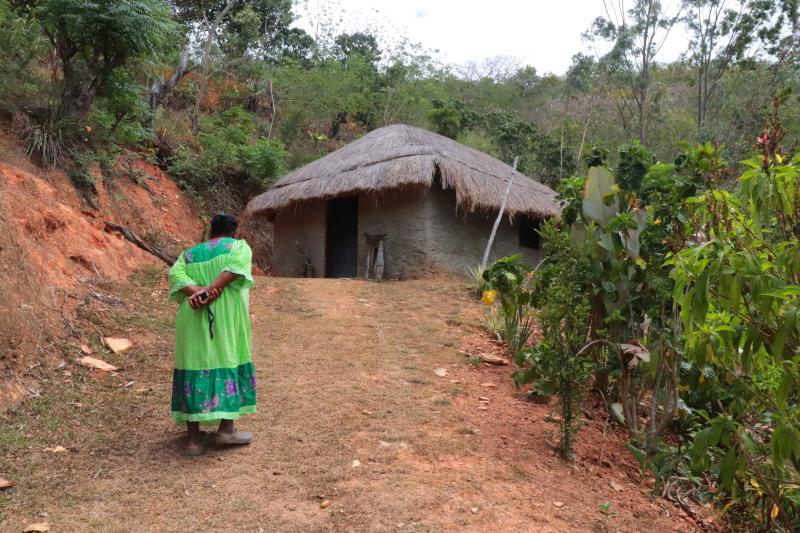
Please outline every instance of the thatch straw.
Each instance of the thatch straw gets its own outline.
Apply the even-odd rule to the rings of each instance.
[[[375,130],[334,152],[283,177],[268,191],[251,200],[246,209],[246,215],[272,215],[299,202],[415,186],[432,187],[438,174],[442,188],[455,190],[459,207],[470,212],[477,209],[495,212],[499,209],[503,194],[513,170],[510,166],[486,154],[460,144],[448,138],[426,130],[405,125],[392,125]],[[549,188],[517,172],[506,208],[508,216],[525,214],[535,217],[559,216],[559,211],[554,192]]]

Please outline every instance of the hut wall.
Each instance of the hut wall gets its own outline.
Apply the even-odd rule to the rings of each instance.
[[[437,272],[449,272],[460,276],[480,263],[496,214],[477,211],[469,214],[457,209],[455,192],[435,185],[430,189],[414,188],[359,195],[359,206],[357,267],[359,278],[365,274],[367,248],[365,234],[385,234],[385,277],[414,278]],[[325,276],[326,201],[314,200],[280,212],[274,222],[274,238],[272,264],[273,273],[278,276],[303,276],[303,259],[295,243],[300,244],[313,263],[316,277]],[[520,247],[518,229],[504,217],[498,229],[490,260],[521,252],[524,260],[535,265],[541,260],[542,252]]]
[[[325,253],[326,219],[327,210],[325,201],[313,200],[284,210],[277,215],[274,224],[274,237],[272,263],[272,270],[275,275],[291,277],[306,275],[303,271],[303,258],[297,247],[297,243],[301,246],[304,252],[309,256],[314,267],[316,277],[323,277],[325,273]]]
[[[364,277],[368,248],[365,234],[377,235],[385,233],[385,277],[419,277],[431,271],[428,259],[430,248],[430,223],[428,211],[426,189],[417,187],[402,190],[386,191],[373,194],[360,194],[359,202],[358,276]]]
[[[461,210],[457,209],[455,192],[451,190],[443,190],[435,184],[430,190],[425,203],[427,211],[426,215],[430,224],[428,261],[434,264],[437,270],[463,275],[481,262],[487,241],[497,214],[477,211],[468,214]],[[505,216],[501,221],[493,244],[490,262],[504,256],[521,253],[525,261],[536,265],[543,256],[542,252],[531,248],[520,247],[518,226],[509,222]]]

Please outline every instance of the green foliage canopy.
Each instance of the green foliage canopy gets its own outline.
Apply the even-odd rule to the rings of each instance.
[[[115,70],[125,64],[131,58],[155,54],[163,49],[177,37],[177,27],[172,18],[169,7],[162,0],[41,0],[32,6],[31,13],[39,21],[46,36],[57,53],[63,73],[62,110],[65,115],[88,112],[98,92],[111,77]]]

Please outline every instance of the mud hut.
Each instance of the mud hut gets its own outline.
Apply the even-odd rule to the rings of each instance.
[[[468,268],[479,264],[512,170],[510,166],[488,155],[426,130],[405,125],[393,125],[375,130],[334,152],[286,175],[271,189],[253,199],[247,206],[247,216],[265,216],[274,223],[273,273],[280,276],[371,277],[377,267],[387,277],[417,277],[433,272],[466,273]],[[507,203],[506,212],[493,245],[492,258],[520,252],[530,261],[536,261],[541,252],[537,229],[543,219],[559,215],[554,192],[546,186],[517,173]]]

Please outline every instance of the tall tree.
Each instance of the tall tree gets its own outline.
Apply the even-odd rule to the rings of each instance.
[[[235,0],[231,2],[224,0],[174,0],[177,17],[198,34],[205,33],[208,21],[219,20],[218,37],[220,48],[228,55],[235,58],[247,56],[254,59],[277,61],[287,56],[295,58],[308,58],[314,43],[310,36],[301,29],[290,27],[295,19],[292,9],[292,0]]]
[[[175,35],[175,26],[169,8],[162,0],[45,0],[40,2],[34,2],[31,12],[40,22],[44,32],[57,54],[62,72],[61,112],[65,115],[87,112],[98,93],[111,77],[115,70],[125,64],[129,59],[153,54],[165,47]]]
[[[375,65],[380,61],[381,53],[376,37],[368,33],[360,32],[356,32],[351,34],[345,33],[341,34],[335,38],[335,50],[339,60],[345,65],[353,56],[358,56],[370,64]]]
[[[606,15],[597,18],[590,29],[585,35],[589,40],[603,40],[611,43],[613,48],[603,57],[605,61],[617,64],[623,81],[629,90],[635,108],[634,112],[637,124],[637,132],[640,142],[645,143],[647,136],[647,122],[651,101],[652,70],[657,57],[679,17],[679,13],[668,14],[660,0],[634,0],[632,7],[626,8],[625,0],[603,0]]]
[[[200,105],[203,98],[208,81],[211,75],[211,56],[212,48],[218,37],[218,32],[228,14],[237,2],[237,0],[227,0],[221,10],[214,12],[214,18],[210,19],[204,13],[203,23],[202,27],[205,33],[205,38],[203,42],[200,63],[200,73],[195,96],[195,103],[190,116],[191,121],[192,131],[196,136],[199,131],[199,115]]]
[[[798,2],[794,0],[785,1],[775,0],[683,0],[684,15],[683,19],[691,35],[687,55],[690,65],[694,68],[697,85],[697,127],[700,141],[707,137],[707,125],[713,104],[718,94],[719,85],[724,75],[733,64],[762,54],[771,55],[780,55],[797,46],[797,18]]]
[[[460,78],[472,81],[479,81],[483,79],[489,79],[499,82],[505,82],[522,70],[521,60],[513,56],[501,55],[485,58],[481,62],[471,61],[456,67],[456,72]]]

